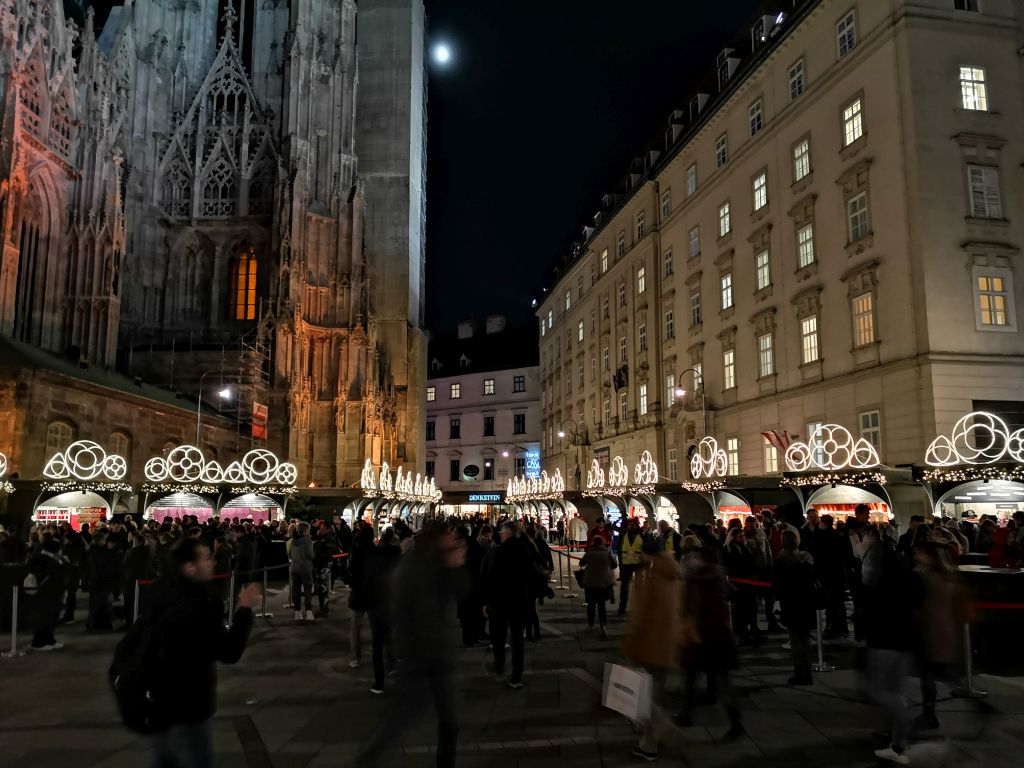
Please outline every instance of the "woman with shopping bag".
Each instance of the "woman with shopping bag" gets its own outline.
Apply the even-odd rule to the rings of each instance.
[[[665,680],[670,670],[676,668],[680,657],[682,576],[680,568],[673,556],[663,550],[652,537],[645,541],[642,558],[633,578],[632,592],[621,652],[628,662],[644,667],[651,676],[651,699],[650,716],[640,723],[643,729],[642,736],[632,754],[649,761],[655,760],[660,756],[655,723],[660,713],[659,704],[663,695]]]

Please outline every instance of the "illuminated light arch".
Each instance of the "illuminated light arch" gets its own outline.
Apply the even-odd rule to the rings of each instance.
[[[845,427],[835,424],[826,424],[818,427],[808,437],[807,442],[794,442],[787,448],[784,458],[787,469],[793,472],[802,472],[814,469],[828,471],[848,469],[869,469],[879,466],[881,462],[876,449],[863,437],[855,440],[851,433]]]
[[[63,452],[53,455],[47,463],[43,471],[45,477],[52,480],[62,480],[73,479],[81,481],[91,481],[103,476],[112,481],[119,481],[127,474],[127,461],[117,454],[107,454],[103,447],[93,441],[81,440],[70,444]]]
[[[728,467],[728,458],[726,452],[720,448],[715,437],[704,437],[699,443],[690,463],[691,474],[694,479],[721,477],[726,475]]]
[[[587,490],[601,488],[605,486],[605,474],[598,460],[594,459],[587,475]]]
[[[641,486],[653,485],[657,484],[659,477],[658,465],[654,461],[649,451],[644,450],[639,461],[635,466],[634,471],[634,485]]]
[[[623,487],[627,485],[629,481],[629,473],[621,456],[615,456],[609,469],[607,477],[609,487]]]
[[[172,448],[166,457],[151,457],[144,466],[145,478],[152,483],[168,481],[185,484],[200,482],[208,484],[246,484],[261,485],[278,484],[288,486],[293,484],[297,478],[297,468],[289,462],[283,462],[272,452],[266,449],[254,449],[245,454],[241,460],[232,461],[225,469],[215,460],[207,460],[202,450],[194,445],[183,445]]]
[[[930,467],[947,467],[959,465],[982,465],[995,463],[1008,457],[1019,463],[1024,463],[1024,427],[1011,433],[1005,421],[997,415],[982,411],[974,411],[963,416],[955,424],[950,436],[940,435],[933,440],[926,451],[925,460]]]
[[[8,460],[5,454],[0,451],[0,478],[2,478],[6,475],[8,468]]]

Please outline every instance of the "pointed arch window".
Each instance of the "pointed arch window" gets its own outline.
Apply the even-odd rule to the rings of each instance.
[[[202,215],[206,217],[226,217],[236,215],[238,191],[235,171],[228,161],[221,156],[213,165],[206,175],[204,181],[202,207]]]
[[[254,248],[250,247],[238,255],[234,261],[232,269],[229,302],[230,318],[236,320],[256,320],[257,261]]]
[[[168,215],[175,218],[189,217],[191,208],[190,197],[191,178],[180,157],[175,157],[170,166],[165,172],[161,184],[161,200],[162,206]]]

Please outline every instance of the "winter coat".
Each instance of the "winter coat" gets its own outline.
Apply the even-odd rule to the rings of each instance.
[[[680,609],[682,594],[682,580],[680,568],[672,555],[664,552],[655,555],[646,555],[634,574],[630,595],[629,612],[622,647],[623,657],[646,668],[667,669],[678,666],[681,640],[681,622]]]
[[[307,536],[298,533],[291,539],[290,553],[291,563],[289,573],[305,577],[312,577],[315,555],[312,540]]]
[[[814,559],[807,551],[782,549],[775,560],[773,591],[781,604],[782,622],[791,633],[803,634],[809,632],[815,624],[814,593]]]
[[[366,561],[367,600],[368,610],[377,611],[381,617],[389,619],[393,601],[394,585],[394,575],[402,553],[400,546],[396,545],[377,546],[375,556]]]
[[[731,623],[730,603],[734,590],[728,581],[726,572],[721,566],[704,561],[701,555],[696,554],[684,559],[683,620],[683,664],[689,668],[715,672],[729,670],[736,666],[737,659]]]
[[[610,551],[603,545],[599,547],[593,547],[582,555],[580,566],[583,570],[583,584],[584,588],[606,589],[614,584],[614,578],[612,572],[616,567],[616,560]]]
[[[28,572],[34,576],[36,580],[37,588],[32,596],[38,602],[47,604],[59,602],[61,600],[66,587],[67,571],[66,562],[58,555],[43,551],[30,559],[28,563]]]
[[[518,537],[512,537],[494,547],[485,560],[483,567],[485,605],[505,610],[525,610],[525,605],[529,595],[529,586],[533,572],[531,556],[524,542]]]
[[[404,660],[415,662],[431,662],[450,658],[454,648],[458,646],[458,625],[455,614],[455,604],[469,595],[470,587],[467,568],[445,568],[439,560],[438,554],[414,545],[412,549],[398,559],[393,582],[402,586],[392,592],[393,601],[392,618],[398,655]]]
[[[963,610],[966,594],[961,585],[950,575],[930,569],[918,569],[924,589],[924,599],[918,607],[916,613],[920,635],[920,648],[923,659],[930,664],[952,665],[959,662],[962,645],[962,628],[957,614]]]
[[[862,600],[865,630],[864,637],[868,648],[904,651],[914,650],[918,640],[915,613],[924,596],[924,588],[919,574],[915,572],[907,560],[886,543],[876,540],[864,556],[862,569],[863,596]]]

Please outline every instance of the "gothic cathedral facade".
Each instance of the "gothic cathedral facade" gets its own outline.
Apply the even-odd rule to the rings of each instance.
[[[132,0],[114,8],[99,29],[91,7],[76,16],[75,0],[0,0],[0,337],[75,361],[201,398],[203,373],[237,383],[244,417],[256,403],[268,406],[266,445],[299,466],[300,483],[336,487],[357,482],[365,458],[423,469],[424,318],[425,130],[424,13],[421,0]]]

